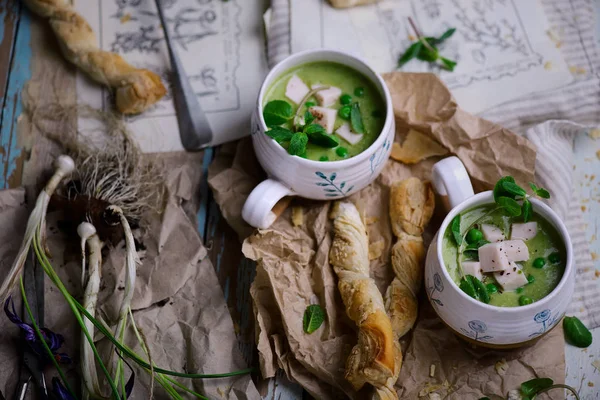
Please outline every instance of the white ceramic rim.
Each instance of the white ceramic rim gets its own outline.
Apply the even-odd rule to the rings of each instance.
[[[565,225],[551,208],[540,200],[534,198],[530,198],[534,212],[536,207],[541,208],[550,218],[543,215],[542,217],[552,224],[561,236],[564,242],[567,255],[567,260],[565,270],[561,279],[558,284],[549,294],[538,301],[525,306],[513,307],[504,307],[487,304],[479,301],[473,298],[462,291],[450,275],[445,265],[442,254],[442,245],[445,232],[450,222],[459,213],[472,207],[489,204],[493,204],[493,191],[487,191],[475,195],[467,199],[450,211],[443,221],[439,231],[436,244],[437,246],[437,251],[436,255],[441,266],[443,274],[460,296],[475,305],[491,311],[510,314],[537,308],[549,302],[554,299],[566,284],[573,268],[573,252],[571,239]],[[478,205],[482,199],[487,200]]]
[[[279,71],[284,63],[288,63],[296,61],[305,57],[310,54],[316,54],[323,53],[324,58],[320,61],[327,61],[326,55],[334,53],[346,58],[352,59],[361,64],[367,69],[376,77],[377,81],[373,82],[372,77],[364,76],[368,79],[377,87],[382,89],[383,94],[386,105],[386,118],[383,126],[377,138],[371,145],[356,156],[344,160],[330,161],[316,161],[290,155],[286,150],[273,139],[269,137],[271,144],[276,146],[275,151],[290,157],[295,157],[299,163],[309,167],[321,167],[324,165],[339,168],[348,167],[357,163],[364,161],[370,157],[375,149],[379,148],[386,139],[386,135],[382,135],[383,132],[387,132],[391,127],[394,116],[391,95],[381,75],[360,58],[341,51],[329,49],[313,49],[296,53],[288,57],[281,61],[272,68],[264,80],[260,90],[258,99],[259,117],[262,128],[265,132],[268,128],[264,120],[262,111],[263,97],[269,85],[280,75],[294,66],[290,67],[282,71]],[[302,65],[301,59],[295,66]],[[350,68],[355,69],[348,65],[346,65]]]

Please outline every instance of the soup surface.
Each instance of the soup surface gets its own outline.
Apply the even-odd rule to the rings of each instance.
[[[520,299],[527,297],[535,302],[546,296],[557,286],[563,275],[566,262],[566,251],[559,234],[553,226],[541,216],[534,212],[529,222],[537,222],[537,232],[534,237],[524,241],[529,252],[529,259],[516,262],[529,282],[513,290],[503,290],[502,285],[498,283],[494,273],[483,273],[482,281],[488,288],[493,284],[498,290],[487,290],[490,294],[490,304],[495,306],[512,307],[523,305]],[[522,222],[519,217],[510,217],[505,215],[502,210],[494,210],[497,205],[491,205],[479,206],[461,213],[461,232],[471,228],[482,229],[483,224],[492,225],[502,230],[508,241],[511,232],[511,224]],[[443,237],[443,257],[445,265],[451,277],[459,285],[462,275],[458,265],[458,259],[462,262],[478,261],[477,251],[465,252],[459,257],[458,253],[459,249],[453,236],[450,223]]]
[[[332,133],[339,141],[339,146],[332,148],[324,148],[308,142],[305,158],[317,161],[335,161],[352,157],[367,149],[378,137],[383,127],[385,119],[385,103],[381,95],[373,83],[358,71],[341,64],[330,62],[315,62],[301,65],[285,72],[269,87],[264,97],[263,107],[269,102],[275,100],[284,100],[291,104],[295,114],[299,106],[285,95],[291,78],[297,75],[308,88],[313,88],[320,84],[341,89],[341,94],[334,103],[326,106],[322,105],[317,97],[312,96],[302,106],[301,114],[315,106],[336,110]],[[340,115],[339,109],[350,104],[342,104],[342,100],[348,101],[348,95],[351,99],[351,104],[358,103],[364,127],[364,133],[359,142],[352,144],[335,132],[344,124],[350,124],[349,119]],[[292,129],[293,120],[281,126]],[[287,148],[287,143],[281,145]]]

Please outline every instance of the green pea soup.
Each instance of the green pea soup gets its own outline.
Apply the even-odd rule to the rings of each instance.
[[[295,67],[280,75],[271,85],[264,96],[263,107],[269,102],[275,100],[284,100],[292,105],[295,114],[299,107],[286,97],[286,89],[288,82],[293,75],[297,75],[309,88],[317,84],[341,88],[342,94],[335,104],[328,107],[338,111],[334,126],[334,132],[343,124],[349,122],[346,118],[341,117],[339,111],[343,106],[342,101],[348,101],[346,96],[343,100],[344,95],[349,95],[353,104],[358,102],[365,131],[361,140],[355,144],[351,144],[338,135],[333,133],[339,142],[339,146],[332,148],[324,148],[309,142],[306,151],[306,158],[315,161],[333,161],[346,159],[357,155],[368,148],[377,139],[383,128],[386,115],[385,102],[376,86],[365,76],[359,72],[342,64],[331,62],[312,62]],[[309,108],[305,105],[319,105],[316,97],[310,97],[302,107],[301,116]],[[281,126],[292,129],[293,120]],[[283,147],[287,148],[288,143],[282,143]]]
[[[489,304],[502,307],[516,307],[520,305],[519,299],[523,297],[530,298],[533,302],[538,301],[549,294],[558,284],[563,276],[566,265],[566,251],[565,246],[557,230],[546,220],[541,216],[534,212],[529,222],[537,222],[537,233],[535,237],[525,241],[529,252],[529,260],[516,262],[521,266],[523,272],[531,282],[514,291],[503,291],[492,274],[483,274],[483,284],[494,284],[499,290],[495,292],[490,292],[490,300]],[[522,223],[521,217],[512,217],[508,216],[494,204],[479,206],[461,213],[461,233],[464,234],[468,229],[475,228],[480,229],[482,224],[491,224],[501,229],[506,237],[509,237],[511,223]],[[457,261],[477,261],[473,252],[459,255],[459,248],[454,240],[450,224],[444,233],[442,241],[443,259],[446,268],[453,280],[459,285],[461,278],[461,273]],[[540,268],[540,260],[534,265],[534,260],[544,259],[544,265]]]

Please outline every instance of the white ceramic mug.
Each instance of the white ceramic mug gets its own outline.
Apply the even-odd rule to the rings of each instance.
[[[294,195],[315,200],[334,200],[348,196],[362,189],[374,180],[380,173],[389,157],[395,133],[395,124],[390,93],[381,76],[360,59],[342,52],[329,50],[309,50],[292,55],[275,66],[267,76],[261,87],[256,107],[252,116],[252,141],[259,162],[268,175],[268,179],[259,184],[251,193],[242,210],[243,219],[254,227],[265,229],[273,223],[276,217],[271,210],[278,201],[285,196]],[[359,154],[346,160],[325,162],[315,161],[288,154],[286,150],[266,134],[267,127],[262,112],[265,93],[274,81],[291,68],[307,63],[320,61],[333,62],[348,66],[366,76],[378,90],[386,105],[384,125],[381,133],[371,146]]]
[[[475,195],[465,168],[457,157],[449,157],[435,164],[433,170],[433,183],[436,190],[440,195],[447,196],[452,209],[445,218],[428,251],[425,270],[425,288],[430,302],[438,315],[449,328],[468,341],[485,347],[498,348],[512,348],[521,346],[534,341],[548,332],[559,323],[565,313],[574,291],[575,277],[572,243],[564,223],[552,209],[539,200],[532,198],[533,210],[552,224],[559,234],[565,245],[567,259],[564,275],[554,290],[545,297],[529,305],[517,307],[500,307],[486,304],[472,298],[462,291],[454,281],[444,266],[442,254],[442,238],[449,224],[457,214],[474,207],[494,203],[492,190]]]

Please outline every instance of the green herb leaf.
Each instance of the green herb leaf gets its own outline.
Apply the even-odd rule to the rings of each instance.
[[[315,118],[313,114],[310,111],[306,110],[304,116],[304,122],[305,126],[309,125],[313,122]]]
[[[486,244],[489,244],[490,242],[484,239],[474,243],[469,244],[465,249],[466,250],[476,250],[480,247]]]
[[[451,231],[455,241],[459,247],[462,243],[463,239],[460,230],[460,222],[461,218],[460,214],[457,214],[454,218],[451,223]]]
[[[535,194],[541,198],[548,199],[551,197],[549,192],[546,189],[542,188],[538,188],[535,192]]]
[[[266,125],[269,127],[280,125],[287,122],[293,115],[293,110],[291,105],[285,101],[281,100],[274,100],[267,103],[263,111],[263,115]]]
[[[529,184],[531,188],[534,193],[538,190],[538,187],[532,182],[529,183]]]
[[[288,149],[288,153],[292,155],[302,156],[306,151],[306,146],[308,142],[308,138],[305,132],[296,132],[291,138],[290,143]]]
[[[486,287],[480,280],[470,274],[461,279],[459,286],[461,290],[462,290],[470,296],[474,298],[487,304],[490,300],[490,297]]]
[[[504,192],[510,195],[509,197],[515,198],[517,196],[522,196],[522,197],[526,196],[527,192],[522,188],[515,183],[510,181],[503,181],[502,184],[502,188]]]
[[[478,250],[474,250],[472,249],[470,250],[466,250],[462,253],[464,257],[466,257],[467,260],[474,261],[478,261],[479,259]]]
[[[551,387],[554,383],[552,379],[548,378],[537,378],[522,383],[520,389],[522,394],[526,396],[532,396],[544,389]]]
[[[309,305],[306,309],[303,318],[303,328],[306,333],[310,334],[317,330],[322,324],[325,318],[324,310],[318,305]]]
[[[505,176],[498,180],[493,190],[493,194],[495,202],[497,202],[497,199],[501,196],[506,196],[507,194],[505,190],[503,188],[503,183],[506,182],[510,182],[515,183],[515,181],[513,177],[509,176]]]
[[[340,144],[337,138],[332,135],[327,134],[322,126],[317,124],[307,125],[304,129],[304,133],[306,133],[310,142],[319,146],[326,148],[331,148],[336,147]]]
[[[524,199],[522,206],[522,210],[523,220],[524,222],[528,222],[530,220],[532,213],[532,206],[531,202],[527,199]]]
[[[521,207],[517,201],[509,197],[503,196],[496,198],[496,203],[500,206],[504,208],[504,209],[509,215],[513,216],[517,216],[521,215]]]
[[[428,37],[420,40],[425,41],[430,45],[431,49],[427,48],[424,44],[417,55],[417,59],[428,62],[433,62],[437,61],[439,57],[439,53],[435,45],[435,38]]]
[[[290,130],[286,128],[276,126],[265,132],[266,134],[275,140],[280,144],[284,142],[290,141],[294,133]]]
[[[573,345],[581,348],[585,348],[590,346],[592,342],[592,334],[582,322],[576,317],[565,317],[563,321],[563,327],[565,335],[567,342]]]
[[[451,72],[453,72],[455,67],[457,64],[457,62],[453,61],[443,57],[440,57],[440,61],[443,68]]]
[[[450,28],[439,37],[436,41],[436,45],[439,44],[443,43],[445,40],[449,38],[455,33],[456,29],[457,28]]]
[[[350,116],[352,129],[355,133],[359,133],[360,134],[365,133],[365,131],[361,114],[359,105],[358,103],[354,103],[352,107],[351,114]]]
[[[398,68],[402,67],[405,64],[409,61],[415,58],[420,51],[423,46],[423,45],[419,40],[411,45],[399,59],[398,62]]]

